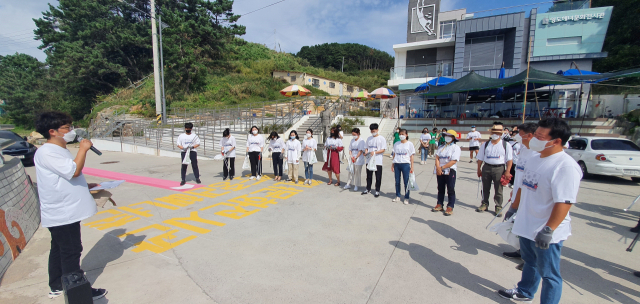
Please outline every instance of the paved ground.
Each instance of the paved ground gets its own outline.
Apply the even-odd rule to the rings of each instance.
[[[83,268],[95,286],[108,289],[109,295],[96,303],[494,303],[508,303],[494,293],[498,288],[511,287],[519,280],[521,272],[515,269],[517,262],[502,257],[502,251],[513,250],[498,236],[484,229],[493,215],[475,213],[477,183],[474,166],[465,158],[460,165],[457,188],[458,202],[453,217],[429,211],[435,203],[436,184],[431,159],[427,165],[415,165],[421,192],[412,194],[412,205],[393,203],[394,182],[387,157],[384,166],[383,196],[376,198],[326,185],[326,175],[317,164],[315,170],[320,182],[310,186],[276,183],[268,179],[253,181],[241,178],[229,183],[221,183],[221,162],[201,162],[202,181],[210,187],[195,190],[193,194],[128,183],[112,191],[118,207],[106,206],[101,213],[83,222]],[[601,177],[582,181],[578,204],[572,208],[573,234],[563,248],[562,272],[564,280],[562,303],[638,303],[640,299],[639,279],[631,271],[640,270],[639,247],[632,254],[624,251],[634,236],[627,228],[634,226],[640,214],[640,205],[630,212],[621,211],[639,194],[637,185],[625,179]],[[0,284],[0,303],[64,303],[63,298],[47,299],[47,259],[50,240],[48,230],[40,228],[27,247],[5,274]],[[105,152],[101,158],[90,154],[87,167],[162,179],[179,180],[179,159]],[[100,182],[106,179],[87,176],[89,182]],[[264,172],[273,172],[266,163]]]

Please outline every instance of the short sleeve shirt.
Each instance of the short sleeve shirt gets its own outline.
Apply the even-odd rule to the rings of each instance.
[[[304,139],[301,146],[302,150],[303,150],[307,147],[314,149],[314,150],[310,150],[304,151],[302,153],[302,160],[305,162],[310,162],[312,158],[312,154],[317,150],[317,142],[314,137],[309,139]]]
[[[253,134],[252,134],[248,136],[247,142],[247,146],[249,150],[249,152],[261,152],[261,147],[262,149],[265,145],[265,140],[263,136],[259,134],[254,136]]]
[[[236,157],[236,149],[233,149],[235,146],[236,148],[236,141],[234,136],[230,135],[230,137],[229,138],[223,137],[220,142],[220,145],[221,149],[225,152],[225,156],[228,157],[232,158]],[[227,152],[231,150],[232,148],[233,150],[232,151],[228,153]]]
[[[507,161],[513,160],[513,149],[510,144],[506,143],[506,152],[504,146],[502,139],[501,141],[494,145],[490,140],[486,146],[482,145],[479,150],[477,157],[477,159],[491,165],[499,165],[506,164]]]
[[[372,152],[376,152],[381,150],[385,150],[387,145],[386,140],[384,137],[380,136],[375,136],[377,137],[370,136],[367,140],[366,142],[367,152],[369,154]],[[378,165],[382,166],[383,164],[383,153],[380,153],[375,155],[376,165]]]
[[[353,157],[355,157],[358,155],[359,151],[362,151],[361,155],[356,160],[355,165],[364,165],[365,163],[364,159],[365,157],[366,144],[364,140],[360,138],[356,139],[357,138],[353,138],[351,141],[349,148]]]
[[[422,135],[421,133],[420,140],[424,143],[429,143],[429,142],[431,139],[432,138],[430,134],[428,133],[423,133]]]
[[[393,147],[394,155],[393,163],[404,163],[411,164],[410,157],[415,154],[415,149],[414,145],[411,141],[407,141],[404,143],[400,142],[395,143]]]
[[[440,165],[442,166],[453,160],[458,161],[460,160],[461,152],[461,148],[455,144],[451,144],[445,145],[439,147],[436,153],[439,159]],[[457,170],[457,163],[450,167],[451,170]]]
[[[478,140],[482,137],[481,136],[480,132],[476,131],[471,131],[473,132],[469,132],[467,136],[467,139],[471,139],[469,143],[469,146],[472,147],[476,147],[480,146],[480,141]]]
[[[269,141],[269,148],[271,148],[273,152],[279,152],[279,153],[283,152],[283,151],[285,144],[281,137],[276,139],[273,139]]]
[[[200,145],[200,140],[198,136],[194,133],[192,132],[191,134],[187,135],[186,133],[180,134],[177,141],[177,145],[184,147],[191,146]],[[191,151],[196,151],[197,153],[197,148],[191,148]]]

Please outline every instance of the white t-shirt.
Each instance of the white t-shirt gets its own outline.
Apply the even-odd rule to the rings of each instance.
[[[495,145],[489,141],[486,150],[484,144],[481,146],[477,155],[477,159],[492,165],[497,165],[506,164],[507,161],[513,160],[513,149],[509,143],[507,143],[505,152],[502,140]]]
[[[513,165],[517,164],[521,150],[523,146],[522,144],[515,142],[514,143],[508,142],[507,144],[512,146],[513,152]]]
[[[461,148],[453,143],[451,144],[447,144],[440,146],[437,150],[436,155],[439,158],[440,166],[443,166],[449,162],[453,160],[457,161],[459,162],[461,154]],[[457,163],[448,169],[457,170]]]
[[[368,154],[366,160],[368,161],[370,156],[369,156],[371,152],[376,152],[381,150],[385,150],[387,146],[386,139],[379,135],[375,137],[373,136],[368,137],[366,141],[366,145],[367,149],[366,153]],[[376,163],[376,165],[382,166],[383,164],[383,153],[380,153],[375,155]]]
[[[529,157],[526,164],[522,181],[520,202],[512,233],[533,241],[537,233],[545,227],[556,203],[566,203],[575,204],[582,176],[581,168],[572,157],[563,151],[541,159],[540,155]],[[561,224],[554,230],[551,243],[557,243],[567,239],[571,235],[570,214],[567,215]]]
[[[334,148],[343,147],[342,141],[340,138],[336,139],[330,137],[330,138],[327,139],[325,143],[325,148],[330,149]]]
[[[189,135],[185,134],[187,133],[180,134],[177,140],[177,145],[181,146],[185,148],[190,145],[191,147],[192,145],[191,151],[193,151],[197,152],[197,149],[193,148],[193,146],[198,145],[200,145],[200,140],[198,136],[193,132]]]
[[[286,141],[285,147],[286,151],[287,162],[291,164],[299,164],[299,162],[301,154],[301,144],[299,140],[295,139],[291,140],[291,139]]]
[[[393,147],[394,155],[393,163],[406,163],[411,164],[410,156],[415,155],[415,148],[412,142],[407,140],[404,144],[400,141],[395,143]]]
[[[469,146],[472,147],[476,147],[480,146],[480,142],[479,139],[481,139],[481,133],[477,131],[471,131],[473,132],[469,132],[467,136],[467,139],[470,139]]]
[[[313,150],[302,151],[302,161],[305,162],[310,162],[312,158],[312,154],[314,154],[317,149],[317,142],[315,138],[307,138],[309,139],[304,139],[302,143],[302,147],[303,149],[307,147],[314,149]]]
[[[366,144],[364,140],[362,138],[358,137],[357,139],[355,138],[352,139],[349,148],[353,157],[355,157],[358,155],[359,151],[362,151],[360,157],[356,158],[356,161],[354,165],[364,165],[365,163],[365,156]]]
[[[261,148],[264,148],[265,144],[265,140],[263,136],[259,134],[255,135],[255,136],[252,134],[248,136],[247,142],[247,146],[249,150],[249,152],[261,152]]]
[[[422,143],[424,143],[428,145],[430,140],[431,140],[432,137],[431,136],[429,133],[422,133],[420,137],[420,141],[421,139]],[[421,145],[422,147],[422,144]]]
[[[273,139],[269,141],[269,148],[273,149],[272,150],[272,152],[280,152],[280,153],[284,151],[284,148],[285,144],[282,138],[278,138],[274,140]]]
[[[518,159],[518,164],[515,164],[515,175],[514,182],[513,195],[512,199],[515,199],[515,197],[522,184],[522,179],[524,175],[524,171],[529,158],[536,156],[539,156],[539,153],[529,149],[522,145]]]
[[[96,203],[89,191],[85,177],[82,173],[77,177],[73,177],[77,167],[73,157],[69,150],[50,143],[46,143],[38,149],[34,157],[37,177],[39,199],[41,207],[41,225],[46,228],[65,225],[81,221],[90,217],[97,213]]]
[[[236,141],[234,136],[230,134],[229,138],[223,137],[220,142],[220,146],[223,151],[225,151],[225,157],[233,158],[236,157],[236,150],[237,149],[236,145]],[[230,150],[235,147],[236,147],[236,149],[233,149],[231,152],[227,153]]]

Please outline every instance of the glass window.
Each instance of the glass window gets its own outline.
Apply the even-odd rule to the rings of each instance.
[[[296,76],[291,76],[291,82],[295,82],[296,80]]]
[[[574,140],[570,140],[569,143],[569,149],[580,150],[585,150],[587,146],[587,144],[586,140],[582,139],[578,139]]]
[[[330,88],[335,88],[336,87],[334,82],[330,82],[329,85]]]
[[[640,147],[639,147],[634,143],[628,140],[608,139],[597,139],[591,141],[591,148],[594,150],[608,150],[631,151],[640,151]]]
[[[24,141],[24,139],[17,134],[11,131],[0,131],[0,138],[16,140],[17,141]]]
[[[312,82],[312,86],[318,88],[320,86],[320,82],[319,79],[313,79]]]
[[[463,71],[495,69],[499,69],[502,65],[504,49],[504,35],[499,35],[497,36],[493,36],[465,39],[465,50],[463,66]]]
[[[447,21],[441,21],[440,24],[440,28],[439,39],[452,38],[456,37],[455,36],[456,26],[456,20],[451,20]]]

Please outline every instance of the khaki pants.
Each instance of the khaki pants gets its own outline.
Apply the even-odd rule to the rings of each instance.
[[[299,164],[288,163],[288,173],[289,179],[291,179],[293,181],[298,182],[298,170]]]
[[[494,191],[495,191],[494,198],[494,202],[497,207],[502,207],[503,199],[503,187],[500,181],[502,176],[506,170],[504,165],[497,166],[489,165],[485,163],[482,168],[482,178],[481,176],[483,187],[483,197],[482,204],[489,206],[489,201],[491,185],[493,181]]]
[[[361,175],[362,167],[364,167],[364,165],[354,165],[354,173],[349,172],[349,177],[347,180],[347,185],[353,184],[356,187],[360,187],[362,186],[361,181]]]
[[[437,144],[429,144],[429,154],[430,156],[434,156],[435,152],[437,148]]]

